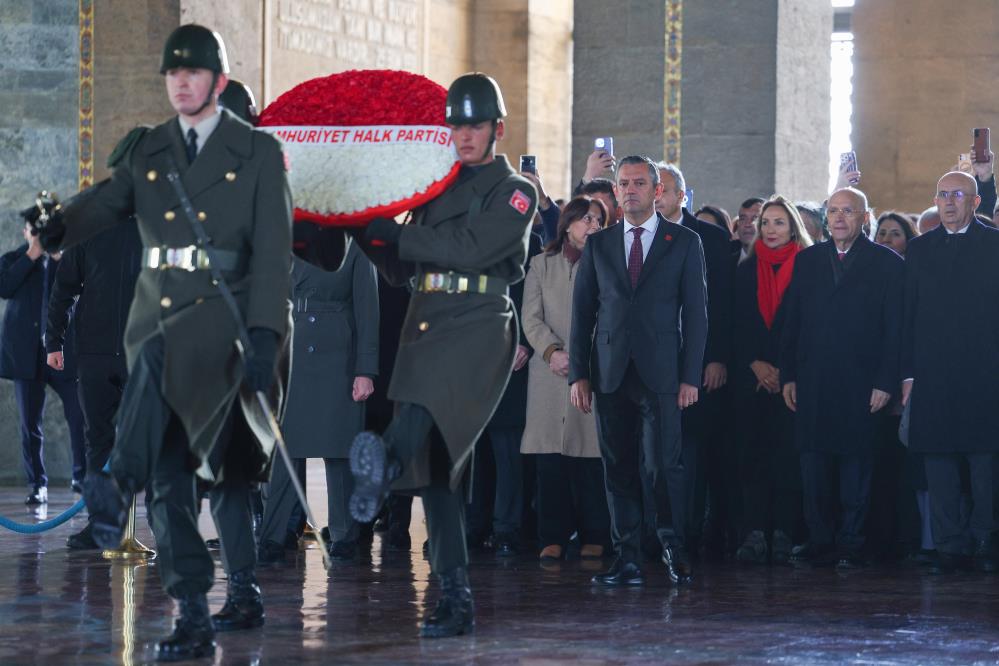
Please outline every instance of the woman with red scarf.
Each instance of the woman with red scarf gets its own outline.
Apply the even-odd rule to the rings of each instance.
[[[800,476],[797,453],[794,446],[792,414],[783,402],[777,365],[783,320],[782,299],[790,283],[797,252],[811,244],[795,205],[783,197],[775,196],[764,204],[757,221],[757,235],[747,259],[739,265],[736,273],[735,304],[736,360],[733,378],[737,420],[736,433],[743,507],[742,521],[744,541],[735,555],[740,562],[759,564],[785,564],[791,559],[791,534],[800,513]]]

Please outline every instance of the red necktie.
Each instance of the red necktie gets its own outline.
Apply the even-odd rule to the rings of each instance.
[[[637,286],[643,262],[643,248],[641,240],[641,235],[645,230],[641,227],[635,227],[629,230],[634,236],[630,250],[628,262],[628,270],[633,290]]]
[[[845,261],[846,253],[847,252],[838,252],[838,258],[840,262],[841,262]]]

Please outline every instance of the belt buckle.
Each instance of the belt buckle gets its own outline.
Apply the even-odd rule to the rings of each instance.
[[[454,276],[454,271],[448,271],[447,276],[448,280],[448,285],[445,291],[449,294],[453,294],[456,292]]]
[[[440,273],[427,273],[425,279],[426,291],[440,291],[444,289],[444,275]]]
[[[195,261],[196,247],[194,246],[188,246],[181,249],[182,265],[180,267],[189,272],[194,272],[197,268]]]
[[[181,248],[164,247],[163,249],[160,267],[162,269],[177,267],[180,257]]]

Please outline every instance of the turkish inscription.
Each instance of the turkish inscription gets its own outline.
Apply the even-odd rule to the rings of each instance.
[[[418,72],[421,66],[422,32],[422,0],[278,0],[276,18],[277,45],[279,49],[337,60],[346,67],[400,69]]]

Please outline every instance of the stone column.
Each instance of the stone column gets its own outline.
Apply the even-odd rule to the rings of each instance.
[[[941,3],[928,0],[880,0],[876,2],[858,2],[853,12],[854,54],[853,144],[863,176],[862,186],[876,208],[919,212],[932,205],[937,179],[956,164],[959,154],[969,152],[975,127],[991,127],[994,134],[999,131],[999,116],[994,103],[994,92],[999,81],[999,24],[994,20],[997,5],[989,0],[968,0],[956,3]]]
[[[593,0],[576,0],[573,111],[573,183],[581,176],[595,136],[613,135],[618,158],[635,152],[661,160],[666,154],[671,123],[679,118],[680,136],[678,158],[688,183],[695,191],[694,207],[711,202],[733,211],[741,200],[752,195],[767,196],[777,191],[797,199],[823,197],[828,173],[829,109],[829,38],[832,27],[832,12],[828,0],[759,0],[750,6],[734,0],[666,1],[636,0],[620,5]],[[680,68],[682,82],[678,98],[667,80],[667,61]]]

